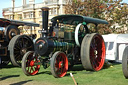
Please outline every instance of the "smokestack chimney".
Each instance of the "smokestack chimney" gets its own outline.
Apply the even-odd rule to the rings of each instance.
[[[12,7],[16,8],[15,7],[15,0],[12,0]]]
[[[49,9],[48,7],[43,7],[41,8],[42,12],[42,37],[46,37],[48,33],[48,21]]]
[[[35,0],[29,0],[29,4],[34,4],[35,2]]]
[[[26,0],[22,0],[22,4],[23,6],[26,5]]]
[[[15,0],[12,0],[12,6],[13,18],[14,20],[14,12],[15,4]]]

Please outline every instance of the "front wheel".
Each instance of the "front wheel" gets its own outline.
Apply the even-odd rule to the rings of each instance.
[[[104,64],[105,58],[105,46],[104,41],[101,35],[94,33],[90,34],[87,34],[84,38],[82,42],[81,49],[81,61],[83,66],[86,70],[90,70],[97,71],[101,70]]]
[[[40,68],[40,65],[34,63],[38,63],[41,61],[37,58],[39,57],[32,51],[28,51],[23,57],[22,62],[22,69],[25,75],[29,76],[37,74]]]
[[[55,52],[53,55],[50,63],[51,67],[51,72],[53,76],[57,78],[65,76],[67,72],[68,68],[68,60],[66,55],[65,54],[65,53],[58,51],[59,52]]]

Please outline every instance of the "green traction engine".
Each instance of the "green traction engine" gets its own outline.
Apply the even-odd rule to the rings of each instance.
[[[40,31],[42,34],[42,36],[36,40],[34,47],[34,51],[28,51],[24,56],[22,60],[22,69],[25,74],[29,76],[29,75],[33,75],[37,74],[40,68],[40,64],[41,66],[42,64],[45,69],[49,67],[50,65],[51,69],[51,72],[53,76],[58,78],[66,75],[67,71],[73,67],[73,65],[80,64],[82,64],[86,71],[87,70],[93,71],[97,71],[101,70],[104,64],[105,58],[105,45],[102,36],[96,33],[90,33],[89,28],[88,24],[92,23],[96,26],[99,24],[108,24],[108,22],[104,20],[87,17],[78,15],[62,15],[56,16],[51,19],[52,25],[50,26],[48,26],[48,20],[49,8],[45,7],[43,7],[42,10],[42,30]]]

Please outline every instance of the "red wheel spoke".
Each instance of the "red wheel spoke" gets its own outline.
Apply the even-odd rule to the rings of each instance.
[[[94,58],[95,57],[91,57],[91,59],[93,66],[96,65]]]
[[[68,69],[68,62],[67,58],[65,54],[61,52],[57,52],[53,55],[53,59],[51,59],[55,61],[53,61],[54,64],[54,68],[52,65],[51,67],[53,67],[52,69],[53,69],[52,73],[53,73],[55,77],[62,77],[66,74],[67,70],[64,69]],[[56,59],[54,59],[54,58],[55,58]]]
[[[105,47],[104,42],[102,38],[103,37],[97,36],[95,36],[92,41],[90,47],[90,59],[92,66],[95,70],[98,70],[102,68],[104,60],[103,61],[105,54]]]
[[[59,66],[57,62],[55,65],[56,68],[59,68]]]
[[[63,68],[61,66],[61,73],[63,73]]]
[[[27,58],[26,63],[26,69],[25,74],[28,75],[34,75],[38,73],[40,66],[41,65],[34,65],[35,62],[37,62],[37,63],[41,61],[39,61],[37,56],[34,56],[32,51],[30,51],[25,54],[26,56],[26,60]]]
[[[61,59],[61,56],[58,56],[58,60],[60,63]]]

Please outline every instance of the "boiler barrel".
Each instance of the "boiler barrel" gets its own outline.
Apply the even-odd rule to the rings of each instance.
[[[36,41],[35,46],[35,51],[41,56],[46,56],[50,54],[52,52],[60,51],[64,51],[68,50],[68,51],[72,49],[73,47],[74,49],[74,44],[73,43],[63,42],[59,42],[55,40],[51,40],[46,38],[40,38]]]

